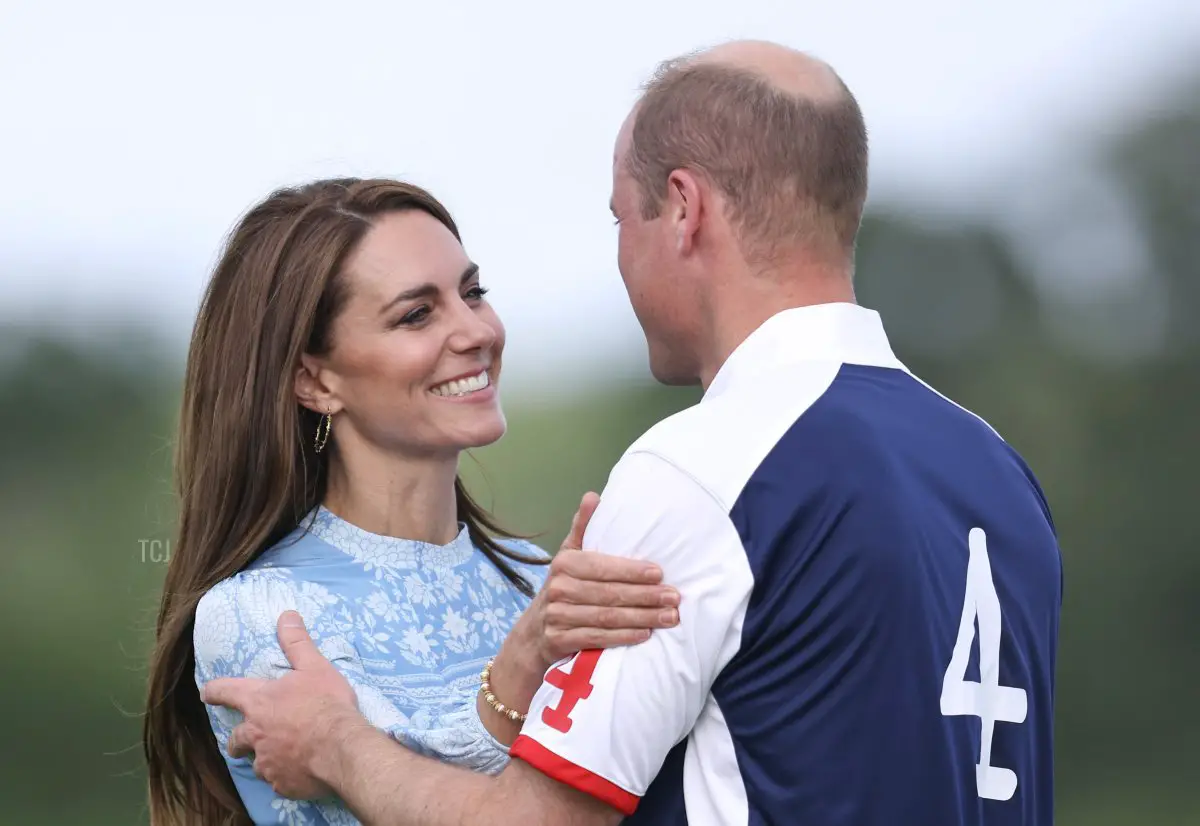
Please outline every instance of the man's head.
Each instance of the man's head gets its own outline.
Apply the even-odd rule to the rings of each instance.
[[[840,277],[849,290],[855,240],[867,192],[867,139],[862,114],[852,94],[828,65],[770,42],[741,41],[662,63],[619,132],[615,150],[612,208],[620,226],[618,261],[632,304],[648,340],[652,373],[666,384],[692,384],[704,376],[704,361],[712,357],[715,315],[732,301],[767,288],[795,296],[807,281]]]

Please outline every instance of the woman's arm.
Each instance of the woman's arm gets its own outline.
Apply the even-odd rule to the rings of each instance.
[[[206,683],[221,677],[277,677],[292,669],[273,635],[263,636],[242,609],[247,599],[254,598],[246,592],[264,583],[254,581],[257,575],[249,572],[218,584],[201,599],[196,610],[193,638],[195,658],[195,681],[202,694]],[[268,783],[256,777],[251,757],[230,757],[227,748],[232,731],[243,719],[235,710],[210,705],[205,707],[219,749],[250,818],[256,824],[327,824],[316,802],[288,800],[276,794]],[[278,592],[285,586],[281,580],[272,584],[272,590]]]
[[[209,681],[221,677],[248,677],[276,679],[293,670],[279,644],[273,618],[280,609],[305,612],[297,584],[280,571],[246,571],[214,587],[197,606],[194,635],[195,679],[201,692]],[[230,758],[228,751],[229,737],[241,718],[237,712],[208,705],[207,712],[220,750],[248,812],[256,824],[322,825],[342,822],[343,804],[330,794],[316,802],[290,800],[274,793],[269,784],[256,775],[250,757]],[[412,746],[405,736],[410,720],[372,683],[350,641],[327,631],[309,615],[314,641],[324,657],[332,663],[353,689],[359,711],[371,725],[400,742]],[[506,750],[498,747],[481,747],[469,741],[483,741],[483,733],[465,739],[483,755],[484,766],[498,772],[507,761]]]
[[[550,565],[527,571],[540,587],[536,597],[517,620],[496,654],[490,677],[490,691],[508,708],[527,710],[549,667],[582,649],[634,644],[648,639],[651,629],[670,627],[677,621],[677,593],[655,583],[661,576],[638,562],[569,550],[560,554]],[[397,738],[417,752],[452,762],[481,773],[496,774],[508,764],[508,747],[520,732],[521,724],[496,711],[486,702],[483,690],[464,695],[454,712],[441,717],[435,730],[409,731]],[[519,549],[526,554],[545,553],[528,544]],[[633,607],[639,600],[647,606]]]
[[[492,823],[519,826],[556,826],[567,822],[581,826],[614,826],[623,816],[617,809],[549,778],[522,761],[514,761],[496,778],[417,756],[371,726],[356,709],[353,691],[339,671],[330,665],[307,634],[298,614],[286,613],[280,618],[278,636],[294,670],[277,680],[216,679],[206,688],[206,701],[243,710],[248,721],[234,731],[228,748],[236,755],[258,752],[258,770],[280,793],[301,800],[330,787],[338,788],[351,811],[359,812],[364,822],[393,826]]]
[[[671,627],[678,623],[679,592],[661,584],[661,569],[644,562],[576,550],[586,521],[578,518],[553,563],[537,570],[548,573],[539,593],[514,626],[497,655],[492,672],[492,691],[506,706],[526,710],[547,671],[555,663],[584,649],[612,647],[640,642],[654,629]],[[213,590],[197,610],[197,681],[201,687],[217,677],[279,678],[292,670],[278,642],[275,620],[283,610],[296,608],[300,601],[293,585],[278,570],[246,572]],[[351,646],[310,621],[314,643],[352,687],[361,713],[369,722],[415,752],[486,774],[496,774],[508,764],[507,748],[521,728],[486,704],[482,692],[464,693],[460,704],[431,727],[413,728],[377,689],[361,668]],[[223,754],[248,806],[262,798],[260,809],[267,822],[278,822],[278,800],[255,774],[249,761],[228,758],[229,734],[240,721],[239,714],[210,706],[208,711]],[[580,513],[591,511],[586,497]]]

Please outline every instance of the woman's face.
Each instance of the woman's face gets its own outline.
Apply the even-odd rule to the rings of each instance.
[[[380,215],[347,263],[348,298],[331,328],[332,348],[320,361],[321,381],[334,395],[335,437],[343,440],[347,426],[364,442],[410,456],[437,456],[492,443],[502,436],[506,427],[497,392],[505,334],[502,323],[483,295],[478,271],[450,230],[424,211],[410,210]]]

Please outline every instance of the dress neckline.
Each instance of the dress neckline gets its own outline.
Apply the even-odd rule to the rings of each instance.
[[[368,565],[396,569],[424,567],[454,567],[468,561],[476,552],[466,524],[460,522],[458,535],[446,545],[373,533],[340,517],[322,505],[318,505],[311,514],[312,519],[308,532],[338,550]]]

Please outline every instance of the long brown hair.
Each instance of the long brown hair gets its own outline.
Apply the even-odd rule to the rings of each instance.
[[[193,627],[196,604],[211,587],[240,571],[294,528],[324,497],[331,446],[318,454],[313,444],[320,416],[299,404],[294,393],[295,369],[302,353],[324,354],[331,348],[330,327],[348,297],[342,265],[380,213],[422,209],[460,236],[446,208],[420,187],[389,180],[336,179],[276,191],[248,212],[232,233],[209,284],[194,327],[187,363],[177,442],[175,480],[180,503],[176,543],[165,578],[150,673],[142,743],[148,766],[150,813],[152,826],[240,826],[251,823],[220,753],[194,679]],[[493,536],[511,537],[469,496],[460,478],[455,483],[457,514],[476,546],[519,591],[532,596],[532,588],[507,561],[543,562],[505,549]]]

